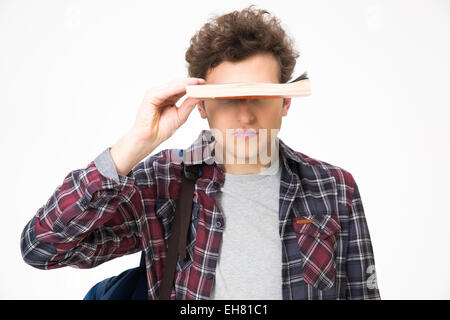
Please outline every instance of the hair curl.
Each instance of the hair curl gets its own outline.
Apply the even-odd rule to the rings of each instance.
[[[291,77],[299,54],[294,48],[294,42],[281,27],[280,22],[276,17],[270,17],[270,13],[266,10],[254,9],[252,5],[240,11],[236,10],[220,16],[214,16],[191,38],[189,47],[185,54],[185,58],[188,64],[188,73],[190,77],[205,78],[208,71],[224,61],[237,62],[245,59],[257,53],[272,53],[277,60],[280,67],[279,82],[286,83]],[[265,14],[269,14],[269,19],[265,21]]]

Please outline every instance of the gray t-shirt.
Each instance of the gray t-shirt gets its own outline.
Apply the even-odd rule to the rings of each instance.
[[[216,196],[217,203],[224,217],[224,225],[223,238],[216,270],[215,281],[210,299],[221,300],[233,299],[238,300],[282,300],[282,260],[281,241],[279,233],[279,193],[281,173],[280,161],[274,161],[271,166],[258,173],[245,175],[225,173],[225,181],[223,186]]]

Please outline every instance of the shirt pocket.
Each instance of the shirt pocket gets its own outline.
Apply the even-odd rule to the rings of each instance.
[[[191,266],[193,262],[194,250],[198,225],[199,217],[199,204],[194,202],[192,204],[192,209],[190,223],[187,234],[186,247],[186,257],[182,260],[179,255],[178,258],[176,268],[176,272],[180,272],[187,269]]]
[[[186,244],[186,256],[183,260],[178,255],[176,267],[176,272],[180,272],[187,269],[192,265],[193,259],[194,249],[198,224],[199,218],[199,204],[195,202],[192,202],[192,206],[190,223],[188,228]],[[156,215],[160,221],[162,225],[164,232],[164,239],[167,239],[166,245],[168,245],[168,237],[170,229],[174,220],[176,208],[176,200],[172,199],[157,199],[156,204]]]
[[[302,274],[303,278],[306,283],[315,287],[320,290],[326,290],[334,285],[336,277],[336,271],[335,252],[338,232],[342,229],[337,215],[322,214],[316,214],[311,216],[300,216],[292,219],[293,226],[303,261],[302,268]]]
[[[159,220],[163,230],[163,238],[164,240],[168,239],[169,230],[174,217],[175,209],[176,204],[174,199],[166,198],[167,199],[161,198],[157,198],[155,206],[155,215]],[[166,244],[167,246],[167,241]]]

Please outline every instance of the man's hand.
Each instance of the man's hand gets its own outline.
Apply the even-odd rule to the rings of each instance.
[[[186,98],[178,108],[175,103],[186,93],[186,86],[191,85],[204,84],[206,80],[198,78],[178,78],[162,85],[151,88],[147,90],[139,108],[134,125],[131,130],[127,133],[110,149],[110,153],[116,167],[118,173],[125,175],[129,173],[134,166],[147,156],[160,144],[169,138],[181,125],[185,123],[190,113],[201,100],[197,98]]]
[[[206,80],[198,78],[178,78],[162,85],[150,89],[146,92],[137,115],[133,128],[139,134],[142,141],[150,140],[155,141],[159,144],[168,139],[181,125],[185,123],[190,113],[201,100],[197,98],[186,98],[178,109],[176,103],[186,92],[186,85],[204,84]]]

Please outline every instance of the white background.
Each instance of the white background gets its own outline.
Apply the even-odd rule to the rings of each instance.
[[[145,90],[174,78],[187,76],[185,53],[191,37],[210,17],[254,3],[279,17],[285,29],[295,40],[300,56],[294,77],[307,69],[312,85],[312,96],[294,99],[279,135],[293,149],[348,170],[359,185],[374,249],[379,288],[382,299],[450,299],[449,219],[450,175],[449,83],[450,69],[450,1],[440,1],[222,1],[10,1],[0,0],[0,79],[1,221],[0,244],[1,248],[0,299],[81,299],[95,283],[139,264],[140,254],[125,256],[91,269],[83,270],[69,267],[46,271],[35,269],[23,262],[20,251],[20,235],[25,225],[48,199],[70,171],[84,167],[108,146],[112,146],[132,125]],[[208,124],[195,108],[186,124],[156,150],[187,147]]]

